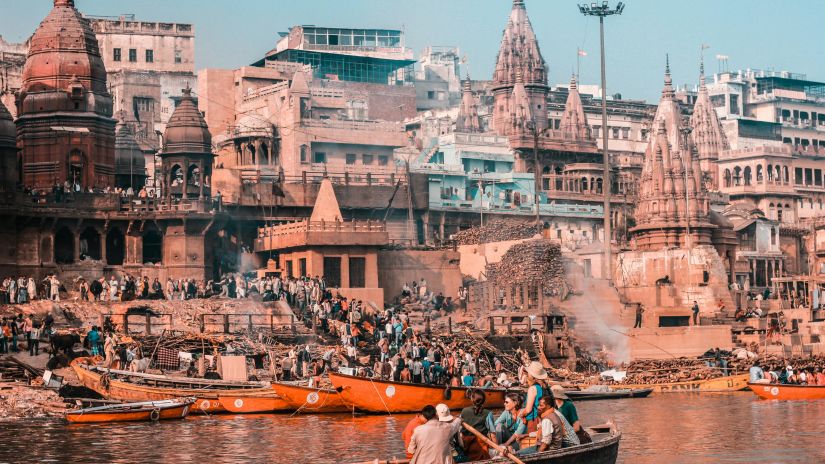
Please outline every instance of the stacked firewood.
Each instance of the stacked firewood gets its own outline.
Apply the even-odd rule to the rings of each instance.
[[[503,256],[499,263],[488,265],[488,278],[500,286],[528,284],[539,284],[546,288],[553,287],[560,287],[564,285],[564,272],[561,251],[559,244],[546,239],[538,239],[523,242],[512,246]]]
[[[502,241],[518,240],[531,238],[535,235],[541,233],[541,227],[534,224],[530,224],[515,220],[492,220],[479,227],[474,227],[463,230],[454,235],[454,240],[460,245],[470,245]]]
[[[634,384],[653,384],[711,379],[727,375],[720,366],[708,366],[706,360],[694,358],[678,358],[676,359],[654,360],[649,359],[632,361],[626,368],[627,375],[623,383]],[[729,360],[727,374],[735,374],[742,372],[741,368],[730,357]]]

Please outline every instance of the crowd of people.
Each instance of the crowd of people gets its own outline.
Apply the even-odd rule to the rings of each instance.
[[[21,276],[17,278],[9,277],[5,278],[0,285],[0,305],[13,304],[25,304],[37,299],[50,299],[56,301],[60,301],[60,293],[61,283],[54,274],[48,274],[41,282],[41,286],[38,287],[33,277]]]
[[[47,315],[43,321],[36,320],[32,314],[25,317],[22,313],[9,317],[3,317],[0,321],[0,354],[11,354],[20,352],[19,344],[25,340],[27,349],[30,356],[37,356],[40,352],[39,344],[42,337],[49,338],[54,320],[51,315]]]
[[[473,405],[463,409],[458,417],[452,416],[448,406],[443,404],[425,406],[418,415],[409,422],[402,433],[410,463],[465,462],[488,459],[503,454],[527,455],[587,443],[592,440],[588,433],[583,429],[575,406],[569,399],[560,385],[549,386],[547,373],[539,363],[533,361],[523,370],[521,382],[527,386],[526,394],[511,392],[505,396],[504,409],[496,418],[492,411],[485,407],[486,395],[484,389],[472,389],[469,394]]]
[[[784,368],[780,365],[767,365],[764,369],[758,361],[749,369],[749,379],[751,383],[776,384],[806,385],[815,386],[825,386],[825,374],[821,368],[817,367],[808,367],[800,369],[795,369],[789,365]]]

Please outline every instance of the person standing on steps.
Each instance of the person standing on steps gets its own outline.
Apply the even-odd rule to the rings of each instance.
[[[635,328],[642,328],[642,316],[645,311],[643,306],[640,302],[636,308],[634,329]]]
[[[694,303],[692,308],[693,320],[693,324],[695,325],[699,325],[698,322],[698,317],[700,310],[697,301],[692,302]]]

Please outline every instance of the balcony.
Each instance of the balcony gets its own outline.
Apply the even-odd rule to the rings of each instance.
[[[364,131],[404,132],[404,125],[398,122],[365,120],[361,121],[351,120],[337,120],[329,119],[325,120],[317,119],[301,119],[301,125],[308,127]]]
[[[785,184],[776,184],[768,182],[768,183],[745,185],[735,185],[723,187],[720,188],[721,192],[732,196],[735,195],[765,195],[769,194],[788,195],[796,195],[796,190],[793,185]]]
[[[303,221],[258,229],[258,237],[255,241],[255,251],[258,252],[308,246],[381,246],[389,244],[389,240],[385,222],[381,221],[362,220],[342,221],[313,221],[305,220]]]

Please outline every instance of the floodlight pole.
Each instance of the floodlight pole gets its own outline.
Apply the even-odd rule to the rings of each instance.
[[[612,191],[611,170],[608,149],[608,139],[606,76],[604,29],[604,17],[622,13],[625,6],[623,2],[619,2],[614,10],[610,8],[606,0],[599,4],[595,3],[579,5],[580,12],[586,16],[599,16],[600,26],[601,72],[602,102],[602,144],[603,166],[603,181],[602,188],[604,196],[604,250],[603,277],[609,281],[612,281],[612,252],[611,248],[612,236],[611,189]]]

